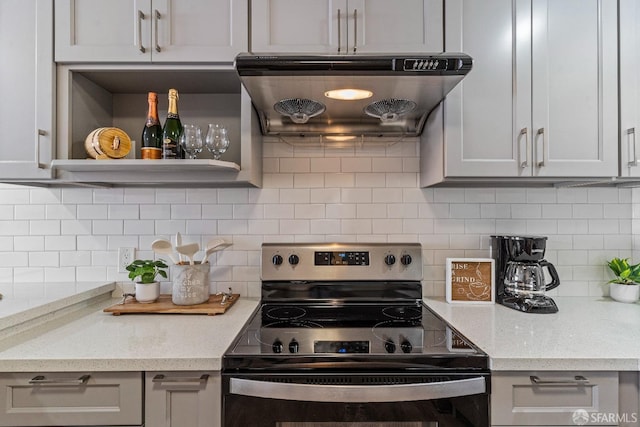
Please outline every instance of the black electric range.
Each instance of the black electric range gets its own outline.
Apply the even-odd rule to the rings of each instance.
[[[223,415],[225,427],[245,425],[265,426],[343,426],[342,421],[371,423],[376,426],[429,426],[488,425],[489,372],[487,355],[425,306],[422,301],[422,250],[420,244],[369,244],[306,243],[302,244],[264,244],[262,248],[262,303],[223,357]],[[256,411],[243,411],[241,407],[255,407]],[[360,405],[354,415],[354,404]]]

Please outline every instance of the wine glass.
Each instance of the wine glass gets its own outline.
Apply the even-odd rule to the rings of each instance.
[[[183,128],[183,132],[181,133],[179,141],[185,152],[189,155],[189,159],[195,159],[197,155],[203,150],[203,142],[201,130],[198,126],[190,124],[185,124]]]
[[[222,154],[225,153],[230,143],[227,130],[224,126],[217,124],[208,124],[207,134],[205,140],[206,148],[212,153],[215,160],[219,160]]]

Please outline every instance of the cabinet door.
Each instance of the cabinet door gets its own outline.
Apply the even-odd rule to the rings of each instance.
[[[618,414],[618,372],[558,372],[554,371],[530,372],[499,372],[492,372],[491,383],[491,424],[497,426],[571,426],[588,424],[593,425],[618,425],[617,420],[602,415]],[[601,415],[592,422],[591,415]],[[579,423],[575,420],[583,421],[582,416],[587,417],[584,423]]]
[[[54,68],[51,40],[53,21],[53,0],[3,0],[0,4],[0,92],[4,100],[0,105],[0,121],[3,125],[3,136],[0,145],[0,179],[48,179],[52,177],[50,166],[53,150],[53,136]]]
[[[142,424],[142,407],[143,385],[142,374],[138,372],[60,372],[40,373],[0,373],[0,417],[0,426],[133,426]]]
[[[621,176],[630,177],[640,176],[640,165],[638,161],[640,154],[639,139],[637,134],[640,130],[640,29],[637,24],[640,20],[640,4],[635,0],[620,0],[620,35],[619,39],[620,47],[620,129],[621,133],[620,150],[621,163],[620,168]]]
[[[146,405],[145,424],[149,426],[162,427],[217,427],[221,425],[221,384],[219,372],[183,372],[146,372]]]
[[[347,22],[347,0],[251,0],[251,40],[250,51],[255,52],[290,53],[324,53],[337,54],[346,52]]]
[[[152,29],[152,61],[157,62],[233,62],[237,54],[248,50],[248,1],[218,0],[153,0],[151,14],[153,22]]]
[[[129,62],[150,61],[152,49],[151,36],[152,31],[151,0],[55,0],[55,61],[60,62]]]
[[[532,0],[533,35],[532,40],[532,135],[534,143],[534,175],[539,176],[618,176],[617,51],[617,2],[608,0]]]
[[[529,123],[531,115],[531,99],[530,82],[531,58],[530,54],[531,24],[530,2],[526,0],[507,2],[500,0],[488,0],[480,2],[473,0],[448,0],[445,9],[446,51],[458,51],[468,53],[474,61],[472,70],[447,97],[444,102],[444,177],[508,177],[531,176],[531,169]]]
[[[346,14],[348,33],[348,53],[377,53],[414,52],[418,53],[431,52],[439,52],[443,50],[443,2],[439,0],[397,0],[393,2],[386,0],[349,0]]]

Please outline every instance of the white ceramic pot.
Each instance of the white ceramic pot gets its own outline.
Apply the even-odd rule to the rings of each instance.
[[[611,298],[616,301],[626,303],[632,303],[637,301],[640,297],[640,285],[636,284],[632,285],[628,285],[615,283],[610,283],[609,293]]]
[[[135,296],[136,300],[140,303],[151,303],[157,300],[160,294],[160,282],[146,283],[141,283],[135,282]]]

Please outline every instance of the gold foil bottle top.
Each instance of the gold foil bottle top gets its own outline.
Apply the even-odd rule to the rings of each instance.
[[[172,88],[173,89],[169,89],[168,94],[169,99],[174,98],[177,100],[179,98],[177,90]]]
[[[157,104],[157,93],[153,92],[148,92],[148,101],[151,102],[156,102]]]

